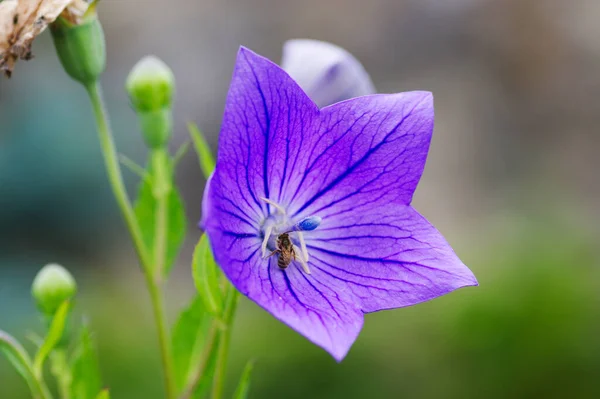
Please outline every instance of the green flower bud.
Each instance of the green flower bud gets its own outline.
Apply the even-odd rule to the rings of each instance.
[[[154,56],[146,56],[137,63],[131,71],[127,79],[126,85],[126,89],[129,94],[132,104],[137,112],[144,112],[157,111],[162,109],[171,107],[175,83],[174,77],[170,68],[161,60]]]
[[[95,1],[85,13],[83,18],[75,20],[60,16],[51,26],[51,31],[56,50],[63,67],[71,78],[85,85],[95,83],[104,70],[106,63],[106,55],[104,33],[95,11]]]
[[[38,307],[45,315],[53,315],[61,304],[66,300],[71,299],[75,294],[77,290],[76,282],[71,274],[63,267],[57,264],[48,264],[39,271],[34,280],[32,286],[32,295],[35,300]]]
[[[96,82],[106,67],[106,45],[104,41],[104,34],[96,13],[96,0],[88,6],[87,10],[78,10],[83,13],[82,17],[67,11],[62,13],[50,27],[57,54],[63,67],[70,77],[83,84],[90,84]],[[85,2],[81,2],[77,5],[85,5]]]
[[[126,88],[133,106],[138,115],[142,132],[147,145],[153,149],[163,148],[168,143],[172,129],[172,119],[171,108],[175,83],[172,71],[163,61],[153,56],[147,56],[138,62],[127,77]]]

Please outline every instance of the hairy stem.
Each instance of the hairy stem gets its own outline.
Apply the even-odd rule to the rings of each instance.
[[[97,82],[85,86],[90,98],[96,121],[99,139],[107,173],[112,190],[130,233],[146,279],[147,286],[151,299],[161,352],[167,398],[172,399],[176,398],[176,391],[170,346],[161,288],[155,277],[150,253],[143,240],[141,230],[125,188],[112,133],[109,124],[108,115],[105,108],[99,83]]]
[[[229,346],[233,321],[233,317],[235,313],[238,297],[238,291],[233,286],[229,286],[225,306],[223,318],[223,326],[219,338],[218,349],[215,372],[213,382],[211,399],[221,399],[223,393],[223,389],[225,373],[229,352]]]

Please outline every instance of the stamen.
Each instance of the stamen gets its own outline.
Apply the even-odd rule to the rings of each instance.
[[[302,232],[298,231],[297,232],[298,240],[299,240],[302,253],[303,257],[306,262],[308,262],[309,258],[307,249],[306,245]]]
[[[295,255],[294,260],[299,262],[305,274],[312,274],[308,265],[309,257],[306,242],[303,235],[303,232],[315,230],[321,223],[322,219],[317,216],[310,216],[303,219],[294,225],[288,217],[286,211],[282,206],[271,200],[260,196],[259,199],[274,207],[275,211],[281,216],[276,216],[270,215],[262,226],[264,233],[263,240],[261,244],[261,254],[264,259],[274,254],[285,255],[291,255],[289,252],[293,249]],[[289,234],[297,234],[297,242],[299,246],[288,241],[286,245],[280,244],[279,237]],[[273,250],[274,248],[268,248],[272,235],[277,238],[274,251],[268,254],[268,249]],[[292,244],[291,249],[288,244]]]
[[[295,245],[293,245],[294,250],[297,254],[296,261],[297,259],[300,263],[305,273],[310,275],[311,273],[307,263],[307,260],[305,260],[300,249]]]
[[[265,231],[265,235],[262,243],[261,248],[262,257],[265,258],[266,254],[267,245],[273,230],[273,226],[274,225],[270,224],[266,227]]]
[[[277,211],[283,215],[287,214],[286,213],[285,209],[283,208],[278,204],[268,199],[263,197],[259,197],[261,200],[273,206]]]

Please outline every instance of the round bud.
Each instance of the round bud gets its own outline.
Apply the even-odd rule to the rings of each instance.
[[[76,24],[60,17],[51,25],[51,31],[56,50],[63,67],[70,77],[79,82],[86,85],[96,82],[104,70],[106,65],[106,56],[104,32],[95,12],[89,12],[80,24]]]
[[[172,101],[175,83],[174,77],[170,68],[161,60],[154,56],[146,56],[137,63],[131,71],[126,82],[126,89],[130,97],[132,104],[137,112],[149,112],[158,111],[164,108],[170,108]]]
[[[61,304],[66,300],[71,299],[75,294],[77,290],[76,282],[71,274],[63,267],[57,264],[48,264],[39,271],[34,280],[32,286],[32,295],[35,300],[38,307],[42,312],[48,315],[53,315]]]
[[[126,82],[126,88],[134,108],[137,113],[141,130],[145,141],[150,149],[159,149],[165,147],[170,139],[172,128],[172,119],[171,106],[175,83],[172,71],[165,63],[155,56],[147,56],[140,60],[131,71]]]

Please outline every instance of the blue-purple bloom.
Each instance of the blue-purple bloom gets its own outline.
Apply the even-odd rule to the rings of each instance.
[[[339,361],[344,358],[362,328],[364,313],[413,305],[477,283],[472,273],[459,259],[439,232],[410,205],[425,164],[434,123],[433,98],[429,92],[369,95],[345,101],[320,109],[288,74],[277,65],[243,47],[239,52],[225,108],[216,168],[205,193],[202,225],[209,237],[217,263],[237,289],[275,316],[330,353]],[[288,233],[293,243],[295,259],[284,270],[278,266],[278,244],[278,236]]]
[[[319,107],[323,107],[352,98],[375,93],[375,88],[368,74],[362,65],[354,56],[344,49],[334,44],[322,41],[306,39],[294,39],[286,42],[283,47],[283,54],[281,66]]]

